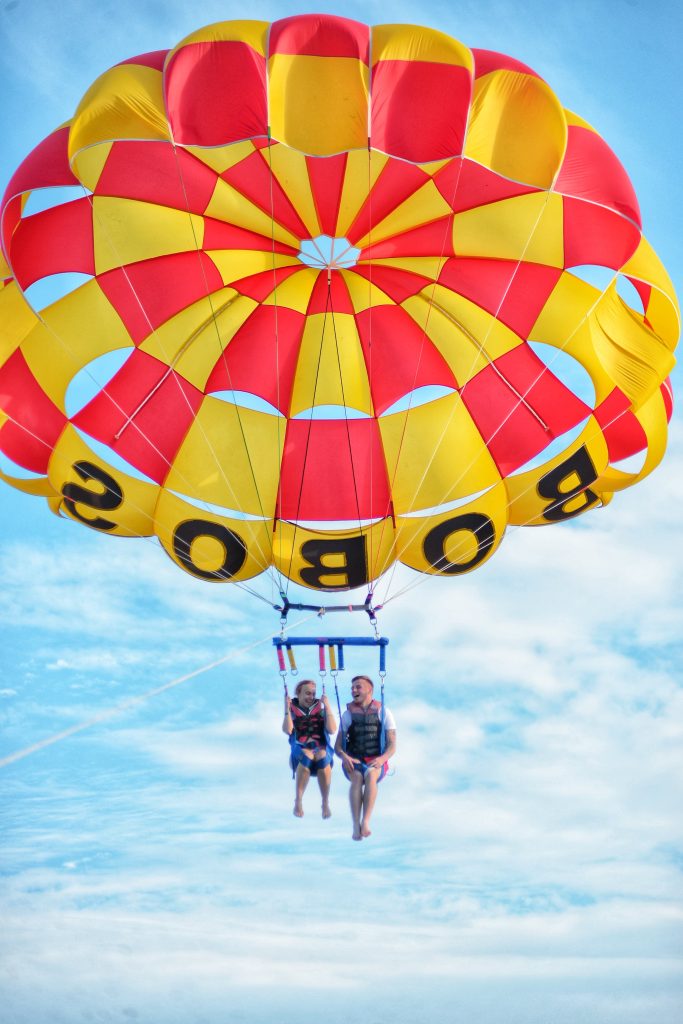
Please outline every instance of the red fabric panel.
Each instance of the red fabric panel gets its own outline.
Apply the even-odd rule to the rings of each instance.
[[[348,290],[341,275],[338,271],[332,271],[330,275],[330,283],[328,288],[327,273],[321,270],[318,275],[310,298],[307,311],[309,315],[320,313],[324,313],[329,310],[338,313],[354,314],[354,310],[349,295]]]
[[[495,70],[507,70],[527,74],[537,78],[541,77],[533,69],[519,61],[507,55],[494,51],[482,49],[472,49],[471,51],[475,59],[475,80]]]
[[[562,165],[554,187],[557,192],[603,204],[623,214],[642,226],[638,202],[634,189],[624,168],[613,152],[598,134],[582,127],[570,125],[568,129],[567,147]]]
[[[0,430],[0,449],[16,463],[33,472],[46,474],[49,458],[55,444],[67,421],[65,416],[45,393],[34,376],[20,350],[15,350],[0,368],[0,407],[11,418]]]
[[[336,420],[292,420],[288,423],[281,469],[278,502],[278,518],[291,521],[325,521],[366,519],[386,516],[389,507],[390,493],[378,425],[376,419]]]
[[[392,267],[356,265],[351,271],[368,280],[396,303],[401,303],[407,298],[418,293],[425,287],[434,283],[431,279],[417,274]]]
[[[259,306],[255,310],[230,341],[222,356],[218,358],[206,384],[206,393],[228,390],[244,391],[263,398],[285,415],[289,412],[293,383],[305,321],[304,315],[286,307]]]
[[[307,156],[306,161],[311,189],[320,226],[323,233],[335,238],[340,202],[346,168],[348,154],[343,153],[334,156],[324,157]]]
[[[453,241],[453,216],[449,216],[420,226],[371,245],[362,250],[359,258],[364,260],[401,257],[424,256],[454,256]]]
[[[226,249],[233,250],[246,250],[272,252],[294,256],[298,255],[299,249],[255,232],[221,221],[210,218],[204,218],[204,230],[203,247],[205,251]]]
[[[93,275],[95,271],[93,243],[92,210],[89,198],[85,197],[35,214],[21,220],[11,240],[9,255],[14,275],[21,288],[26,289],[34,282],[46,276],[67,272],[76,272]]]
[[[384,60],[374,65],[372,75],[371,121],[371,143],[373,148],[414,162],[424,162],[459,155],[462,151],[471,97],[472,85],[469,71],[462,67],[424,61]]]
[[[303,269],[303,265],[279,268],[260,272],[235,281],[230,282],[230,286],[236,289],[239,293],[247,296],[258,302],[262,302],[276,291],[277,287],[287,278]]]
[[[271,201],[274,220],[299,238],[309,238],[310,234],[270,168],[267,155],[258,150],[224,172],[221,177],[271,217]]]
[[[640,231],[633,223],[610,209],[577,199],[564,197],[563,201],[564,215],[564,250],[565,268],[593,264],[619,270],[634,253],[640,241]]]
[[[276,53],[295,55],[305,55],[356,58],[367,64],[368,60],[370,33],[368,26],[349,19],[323,14],[306,14],[283,19],[273,22],[270,29],[269,46],[269,57]]]
[[[131,64],[149,67],[161,71],[163,70],[165,59],[170,50],[165,50],[151,51],[119,62],[116,66],[119,66]]]
[[[212,261],[204,254],[193,251],[165,256],[128,265],[125,269],[115,269],[99,276],[98,281],[103,291],[119,314],[130,334],[132,342],[137,345],[170,318],[193,303],[223,287],[221,277]]]
[[[439,277],[439,283],[472,301],[495,316],[521,337],[526,339],[547,299],[561,275],[561,270],[543,265],[496,259],[455,258],[447,261]]]
[[[670,378],[667,378],[660,387],[660,389],[664,403],[666,412],[667,422],[670,422],[673,411],[673,391]]]
[[[389,159],[385,165],[370,193],[347,232],[346,238],[354,245],[369,232],[371,228],[381,222],[385,217],[429,180],[429,176],[425,172],[411,164]]]
[[[420,387],[431,385],[439,385],[456,388],[457,382],[447,363],[425,333],[400,306],[377,306],[356,314],[356,320],[366,363],[375,413],[381,415],[403,396]]]
[[[66,126],[55,131],[35,147],[19,166],[12,177],[5,191],[2,203],[3,210],[9,199],[17,194],[33,189],[54,186],[71,186],[80,184],[71,171],[68,161],[68,147],[69,127]]]
[[[461,395],[501,474],[507,476],[538,454],[556,437],[576,426],[590,414],[591,410],[557,379],[525,343],[497,359],[494,366],[488,365],[463,387]],[[546,430],[527,406],[534,410],[546,426]]]
[[[539,191],[534,187],[507,180],[489,169],[467,159],[454,159],[435,174],[433,179],[442,196],[456,213],[471,209],[504,199]]]
[[[268,135],[265,58],[241,41],[191,42],[178,50],[169,61],[164,76],[165,98],[169,121],[175,140],[184,145],[216,146],[248,138],[254,135]]]
[[[202,400],[202,393],[160,361],[136,349],[107,386],[106,394],[102,391],[72,419],[74,426],[109,446],[122,457],[157,483],[162,483]],[[123,428],[129,416],[135,412],[144,403],[117,440],[114,435]]]
[[[595,410],[595,416],[602,429],[608,449],[610,462],[615,462],[624,459],[641,451],[647,447],[647,435],[631,410],[631,403],[627,396],[616,387]]]
[[[122,141],[113,144],[95,190],[96,195],[123,197],[147,202],[177,209],[202,214],[210,201],[216,186],[217,176],[214,171],[183,149],[174,149],[170,143],[157,141],[131,142]]]

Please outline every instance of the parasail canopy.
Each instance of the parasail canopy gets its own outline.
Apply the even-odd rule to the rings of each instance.
[[[8,483],[46,498],[52,510],[113,536],[156,536],[175,563],[201,579],[245,581],[267,569],[318,591],[367,585],[398,560],[421,572],[455,576],[487,561],[509,526],[559,523],[598,506],[651,471],[663,456],[672,402],[669,380],[680,315],[668,275],[642,233],[638,202],[625,170],[598,132],[561,103],[537,73],[509,56],[468,47],[436,30],[406,25],[368,26],[327,15],[305,15],[274,22],[234,21],[203,27],[171,49],[131,58],[106,72],[89,88],[71,119],[38,145],[13,175],[1,205],[4,266],[0,268],[0,444]]]

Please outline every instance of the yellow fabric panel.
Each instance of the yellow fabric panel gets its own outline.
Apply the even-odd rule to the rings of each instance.
[[[95,191],[114,142],[104,142],[90,146],[76,153],[72,162],[72,170],[82,184],[91,191]]]
[[[12,281],[0,290],[0,367],[21,344],[24,339],[38,323],[38,318],[26,301],[16,282]]]
[[[244,42],[260,55],[265,56],[269,22],[245,19],[219,22],[203,27],[185,37],[170,53],[166,60],[167,64],[173,55],[184,46],[195,43],[209,42],[232,41]]]
[[[311,295],[317,279],[319,271],[306,267],[301,263],[301,269],[296,273],[289,276],[277,284],[262,304],[290,308],[303,314],[307,311]]]
[[[340,199],[336,233],[336,237],[345,237],[349,228],[355,219],[389,159],[387,155],[367,148],[363,150],[356,150],[348,153],[344,180]]]
[[[402,60],[423,61],[460,66],[472,71],[474,66],[473,56],[468,48],[458,41],[443,33],[433,29],[407,24],[386,24],[372,27],[371,52],[373,66],[378,60]]]
[[[596,406],[613,390],[614,382],[596,357],[590,323],[590,315],[601,295],[598,289],[569,272],[564,272],[554,288],[529,335],[530,340],[552,345],[576,359],[589,373],[596,391]]]
[[[186,151],[212,169],[219,175],[252,154],[256,148],[251,140],[244,140],[235,143],[209,148],[198,146],[187,145],[183,147]]]
[[[168,489],[210,504],[258,516],[273,517],[278,489],[280,460],[285,432],[285,423],[282,417],[261,413],[209,396],[204,399],[167,475],[164,486]]]
[[[641,405],[668,375],[675,365],[675,359],[669,349],[643,321],[642,317],[634,313],[619,296],[614,282],[602,297],[591,318],[591,333],[597,357],[612,379],[636,406]]]
[[[204,212],[206,216],[259,233],[264,237],[264,247],[270,248],[271,238],[299,249],[299,239],[276,221],[272,220],[269,212],[265,212],[251,202],[223,179],[218,179],[211,199]]]
[[[0,470],[0,479],[14,488],[30,495],[46,497],[53,497],[55,492],[47,477],[26,478],[20,477],[13,477]],[[0,413],[0,425],[5,422],[7,418]]]
[[[273,538],[274,564],[280,572],[297,584],[319,591],[347,590],[351,587],[366,584],[377,578],[395,559],[394,548],[394,529],[391,520],[384,520],[358,529],[317,531],[283,521],[278,521]],[[320,556],[318,573],[313,573],[318,579],[311,579],[311,561],[305,557],[306,545],[312,542],[321,542],[327,546],[326,552]],[[357,575],[351,576],[348,571],[350,561],[353,565]],[[350,551],[344,547],[349,544]]]
[[[371,307],[395,304],[393,300],[368,280],[351,271],[344,270],[340,272],[348,290],[350,299],[355,313],[360,313]]]
[[[507,522],[507,493],[502,481],[471,501],[439,514],[425,517],[397,517],[397,557],[403,563],[418,571],[436,575],[456,575],[477,568],[491,556],[502,540]],[[449,565],[442,568],[438,558],[431,558],[434,548],[442,552]]]
[[[490,314],[466,298],[436,284],[407,299],[401,305],[435,345],[452,370],[459,385],[463,385],[492,361],[521,344],[518,336]]]
[[[155,531],[165,551],[178,566],[193,575],[206,580],[205,574],[218,572],[225,563],[227,553],[225,541],[211,534],[211,523],[231,533],[242,542],[246,556],[241,568],[230,578],[235,581],[250,579],[264,571],[272,561],[272,521],[241,520],[196,507],[162,488],[156,508],[155,519]],[[189,522],[198,523],[196,537],[189,543],[183,539],[183,525]],[[207,524],[208,528],[206,534],[201,532],[201,523]],[[215,577],[214,582],[230,582]],[[234,542],[231,537],[228,541],[231,547]],[[179,553],[185,553],[185,559],[179,557]]]
[[[324,156],[368,146],[368,90],[369,68],[355,58],[275,54],[269,59],[269,110],[271,133],[274,138],[307,154]]]
[[[456,214],[453,226],[453,242],[456,255],[519,260],[541,263],[559,268],[564,266],[563,225],[563,204],[561,195],[546,193],[532,193],[503,200]]]
[[[141,350],[170,365],[202,392],[209,374],[229,341],[255,308],[256,304],[252,299],[237,294],[233,289],[225,288],[208,298],[200,300],[159,327],[139,346]]]
[[[0,279],[6,278],[11,275],[11,271],[7,262],[4,257],[2,252],[0,249]],[[0,281],[0,293],[4,286],[1,280]]]
[[[372,415],[373,409],[366,366],[354,316],[350,314],[328,314],[321,313],[311,315],[307,318],[300,347],[291,402],[290,417],[314,406],[326,405],[347,406]]]
[[[417,257],[396,257],[376,259],[370,261],[358,260],[358,266],[365,267],[384,266],[403,270],[436,280],[440,274],[447,257],[429,256],[425,257],[419,256]]]
[[[451,209],[431,179],[391,211],[392,212],[380,222],[374,225],[368,234],[354,243],[357,247],[362,249],[371,243],[386,239],[447,216],[451,213]],[[443,247],[445,251],[449,240],[449,228],[444,224]]]
[[[680,333],[680,309],[673,284],[666,270],[651,245],[642,237],[634,254],[621,270],[623,274],[645,282],[653,286],[656,291],[651,298],[646,313],[654,329],[673,351]]]
[[[164,107],[161,72],[149,67],[131,64],[113,67],[98,78],[86,92],[78,106],[69,133],[69,156],[70,162],[79,151],[89,146],[115,139],[138,140],[144,139],[169,140],[170,135]]]
[[[292,266],[301,266],[300,261],[295,257],[267,251],[253,250],[208,250],[208,254],[216,266],[226,286],[234,282],[255,274],[270,271],[276,268]]]
[[[542,466],[510,476],[505,479],[509,502],[509,521],[511,525],[524,526],[545,525],[553,521],[544,512],[552,502],[538,492],[538,487],[545,476],[572,458],[579,449],[585,448],[598,477],[606,470],[608,463],[608,451],[601,428],[594,418],[590,417],[582,433],[567,450],[551,459]],[[568,513],[583,511],[587,507],[594,507],[596,503],[587,504],[590,499],[581,494],[567,500],[566,509]],[[561,485],[561,493],[567,493],[580,484],[576,472],[568,472]],[[597,495],[596,483],[591,483],[588,488]]]
[[[569,126],[581,127],[597,134],[598,134],[590,124],[578,115],[564,107],[564,113],[567,124]]]
[[[267,162],[275,178],[279,183],[312,237],[322,234],[322,230],[319,224],[309,180],[305,154],[299,152],[284,145],[275,145],[266,150],[262,150],[263,159]]]
[[[564,111],[557,98],[547,84],[531,75],[510,70],[497,70],[476,80],[464,155],[510,179],[544,188],[550,188],[560,167],[566,147],[567,129]]]
[[[204,225],[203,218],[187,212],[128,199],[92,196],[95,265],[97,274],[132,263],[178,252],[195,251],[202,246]]]
[[[120,469],[111,467],[90,449],[86,443],[71,426],[67,425],[56,444],[48,465],[48,478],[55,491],[61,494],[65,485],[72,484],[99,495],[107,492],[107,487],[95,480],[85,482],[74,467],[77,462],[86,462],[102,470],[113,479],[122,493],[122,498],[118,507],[102,510],[98,510],[78,501],[75,506],[80,516],[72,515],[63,498],[59,509],[60,513],[80,522],[91,521],[101,518],[112,524],[111,528],[100,531],[119,536],[149,536],[153,534],[154,509],[160,488],[155,484],[137,479],[126,474]]]
[[[107,352],[133,346],[130,337],[120,318],[100,288],[95,279],[84,283],[80,288],[60,299],[41,313],[45,324],[38,323],[21,348],[30,368],[48,396],[64,412],[64,399],[68,385],[75,374],[93,360]]]
[[[596,483],[595,488],[609,493],[618,491],[637,483],[651,473],[660,463],[665,453],[668,433],[668,426],[665,406],[661,392],[659,389],[634,413],[645,432],[648,443],[647,453],[642,468],[636,473],[629,473],[610,466],[602,473]]]
[[[477,428],[459,395],[451,394],[422,406],[403,412],[380,417],[379,424],[382,437],[395,514],[431,509],[463,497],[474,495],[498,482],[500,475]]]

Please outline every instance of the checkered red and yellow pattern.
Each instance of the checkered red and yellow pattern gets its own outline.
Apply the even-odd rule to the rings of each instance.
[[[47,499],[52,509],[116,536],[156,535],[177,564],[201,578],[246,580],[270,566],[298,583],[324,590],[344,589],[374,580],[397,559],[421,571],[454,575],[480,565],[498,546],[507,525],[538,525],[575,516],[650,473],[664,454],[679,313],[672,283],[642,233],[638,201],[622,165],[595,130],[564,107],[533,70],[502,54],[470,49],[437,31],[407,25],[368,26],[328,15],[306,15],[275,22],[238,21],[210,25],[168,50],[145,54],[110,69],[86,92],[73,117],[31,152],[12,178],[1,205],[4,267],[0,267],[0,450],[24,472],[3,479]],[[126,358],[83,407],[67,413],[69,384],[116,349]],[[593,381],[594,401],[578,396],[536,351],[541,344],[573,360]],[[35,284],[63,274],[81,274],[80,285],[36,314],[24,297]],[[321,249],[320,267],[302,260],[302,245],[320,239],[343,240],[356,255],[342,266]],[[30,195],[50,188],[81,185],[81,197],[30,213]],[[599,290],[576,271],[589,265],[612,271],[610,284]],[[621,298],[619,280],[631,282],[636,309]],[[627,472],[617,464],[643,451],[639,469]],[[113,466],[102,457],[102,444],[117,455]]]

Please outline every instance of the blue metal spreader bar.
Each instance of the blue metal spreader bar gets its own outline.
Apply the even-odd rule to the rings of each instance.
[[[386,648],[389,642],[388,638],[384,637],[353,637],[273,637],[273,644],[276,648],[280,673],[285,673],[286,669],[284,655],[286,651],[291,671],[296,674],[297,668],[292,648],[296,646],[318,646],[320,673],[326,673],[326,663],[325,650],[328,649],[329,653],[331,671],[344,670],[344,647],[379,647],[379,672],[381,677],[386,674]]]

